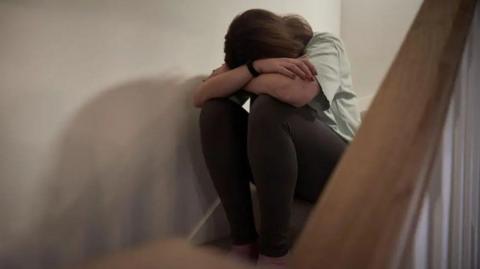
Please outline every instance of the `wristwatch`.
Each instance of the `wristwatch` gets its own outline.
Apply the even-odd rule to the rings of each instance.
[[[249,71],[252,75],[254,77],[256,77],[260,75],[260,73],[256,70],[255,69],[253,66],[253,61],[248,61],[246,64],[247,67]]]

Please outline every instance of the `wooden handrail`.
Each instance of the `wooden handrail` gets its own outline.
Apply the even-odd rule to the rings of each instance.
[[[415,19],[356,136],[341,160],[322,196],[315,207],[293,252],[293,269],[334,268],[398,268],[407,239],[411,236],[428,180],[427,174],[442,131],[457,71],[474,12],[476,0],[425,0]]]

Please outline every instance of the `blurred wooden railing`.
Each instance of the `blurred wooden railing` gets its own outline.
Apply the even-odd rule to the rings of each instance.
[[[415,225],[428,181],[431,164],[441,136],[460,61],[472,20],[476,1],[472,0],[425,0],[415,19],[356,136],[330,180],[329,184],[315,208],[294,250],[293,262],[295,269],[318,268],[379,268],[399,268],[408,242],[412,238]]]
[[[402,265],[405,249],[412,237],[428,181],[434,155],[439,143],[460,61],[473,16],[476,0],[425,0],[413,23],[354,140],[344,155],[321,198],[313,210],[308,222],[293,251],[291,268],[302,269],[407,268]],[[161,243],[142,249],[127,252],[94,264],[91,268],[209,268],[246,268],[246,265],[237,264],[223,257],[194,248],[185,243],[175,241]]]

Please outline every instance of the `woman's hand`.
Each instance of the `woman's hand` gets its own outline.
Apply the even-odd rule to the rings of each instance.
[[[228,67],[224,62],[224,64],[217,68],[212,71],[212,72],[207,79],[208,79],[217,75],[225,72],[230,70],[230,68],[228,68]]]
[[[313,81],[314,77],[317,73],[315,68],[305,56],[297,58],[271,58],[255,60],[253,63],[254,68],[260,73],[278,73],[284,75],[293,79],[298,76],[304,80],[309,80]]]
[[[226,65],[222,65],[221,67],[214,70],[208,79],[204,80],[194,91],[193,98],[194,105],[197,107],[201,107],[207,100],[214,98],[228,97],[229,96],[241,89],[250,81],[252,80],[252,76],[248,69],[245,65],[234,68],[230,70]]]

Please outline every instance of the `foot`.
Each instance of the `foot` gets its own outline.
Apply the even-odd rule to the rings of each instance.
[[[260,255],[257,262],[257,266],[261,268],[270,269],[285,269],[287,268],[288,260],[288,253],[287,255],[279,257],[271,257],[263,255]]]
[[[251,263],[255,263],[259,255],[257,243],[253,243],[241,245],[232,245],[232,246],[228,255],[229,256],[236,259]]]

